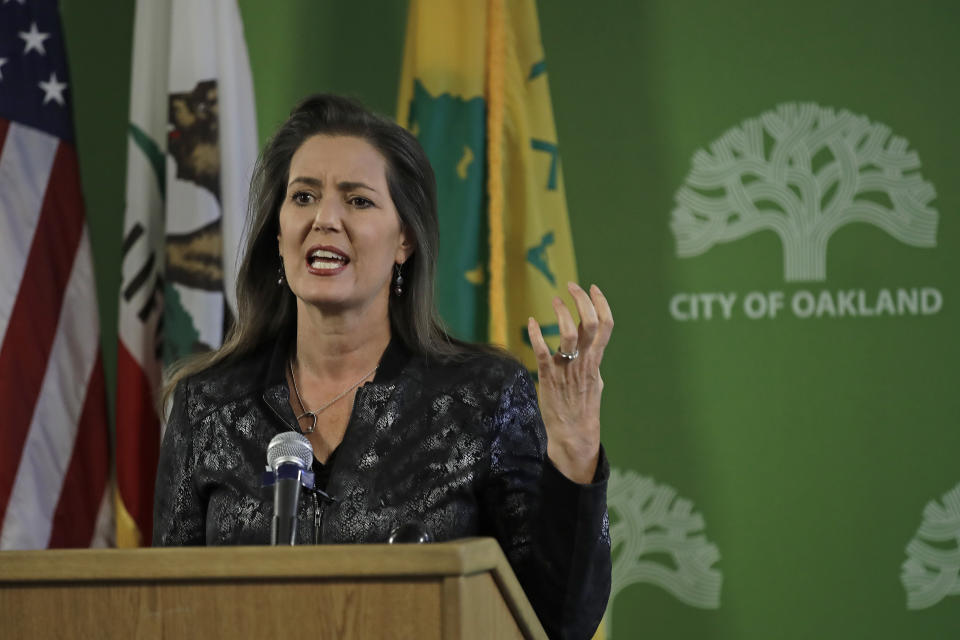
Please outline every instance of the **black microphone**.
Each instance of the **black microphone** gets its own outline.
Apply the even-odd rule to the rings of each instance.
[[[278,434],[269,442],[267,454],[268,471],[264,475],[264,486],[273,486],[274,504],[271,538],[271,545],[295,545],[296,531],[297,508],[301,486],[312,490],[314,483],[314,474],[310,470],[313,458],[313,449],[308,439],[302,434],[290,431]]]

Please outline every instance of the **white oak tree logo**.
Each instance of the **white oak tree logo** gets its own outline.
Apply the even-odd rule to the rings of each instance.
[[[703,536],[704,522],[702,515],[694,511],[691,501],[677,496],[675,489],[629,471],[611,470],[608,488],[608,508],[611,518],[612,585],[606,617],[608,628],[612,629],[612,611],[614,598],[626,585],[643,582],[659,586],[690,606],[707,609],[719,609],[722,573],[712,566],[720,559],[719,550]],[[663,556],[669,556],[670,562],[662,562]]]
[[[830,236],[842,226],[857,222],[875,225],[902,242],[915,247],[935,247],[938,213],[929,204],[935,197],[935,188],[920,175],[920,160],[904,138],[891,135],[891,128],[846,111],[838,112],[812,103],[787,103],[731,129],[710,145],[710,151],[697,150],[685,184],[676,192],[671,224],[679,257],[697,256],[719,243],[731,242],[763,229],[775,232],[783,245],[785,281],[825,281],[827,245]]]
[[[921,609],[933,606],[948,596],[960,595],[960,483],[943,496],[943,504],[932,499],[924,509],[922,522],[916,534],[906,547],[907,559],[903,564],[901,579],[907,593],[907,609]]]

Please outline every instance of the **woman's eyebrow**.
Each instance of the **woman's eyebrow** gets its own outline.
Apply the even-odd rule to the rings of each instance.
[[[377,193],[376,189],[361,181],[342,181],[337,183],[338,190],[345,191],[349,191],[359,189],[365,189]]]
[[[365,189],[377,194],[378,190],[362,181],[341,181],[337,183],[337,189],[341,191],[350,191],[358,189]],[[321,179],[310,177],[296,177],[289,181],[288,187],[296,183],[300,183],[319,188],[323,188],[323,183]]]
[[[323,186],[322,181],[316,178],[308,177],[295,177],[288,183],[288,187],[296,183],[304,183],[311,186],[318,187],[318,188]]]

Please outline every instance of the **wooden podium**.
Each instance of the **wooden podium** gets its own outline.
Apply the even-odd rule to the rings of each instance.
[[[317,546],[15,551],[0,552],[0,637],[10,640],[24,638],[107,638],[142,639],[165,638],[241,639],[298,638],[413,638],[417,639],[542,638],[547,637],[497,543],[490,538],[420,545],[325,545]]]

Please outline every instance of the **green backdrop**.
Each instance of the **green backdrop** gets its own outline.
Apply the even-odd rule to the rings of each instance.
[[[613,305],[617,326],[604,363],[604,440],[616,475],[610,492],[620,587],[611,609],[613,638],[945,638],[960,630],[960,498],[942,499],[960,483],[960,343],[956,300],[960,299],[960,163],[958,152],[960,10],[950,1],[771,2],[666,0],[613,3],[540,2],[540,14],[581,281],[601,285]],[[926,246],[916,246],[878,227],[879,213],[827,232],[824,279],[787,281],[782,240],[762,227],[691,257],[678,257],[675,215],[682,186],[714,203],[734,184],[765,184],[762,175],[706,187],[696,184],[694,153],[702,148],[717,173],[738,159],[710,146],[733,128],[763,131],[759,165],[768,166],[778,149],[818,140],[828,151],[815,156],[809,169],[797,155],[784,165],[807,176],[842,151],[842,131],[775,140],[778,105],[808,105],[848,112],[876,130],[896,170],[867,162],[859,174],[888,172],[889,191],[877,186],[862,199],[892,211],[890,224],[926,234]],[[256,92],[261,142],[302,95],[319,90],[354,94],[379,111],[394,114],[406,3],[387,0],[342,2],[241,0]],[[82,176],[95,259],[108,388],[115,383],[116,319],[133,7],[128,2],[61,0],[70,57]],[[933,310],[866,316],[840,299],[863,292],[866,310],[876,309],[879,291],[935,290]],[[943,586],[918,609],[909,609],[902,573],[908,556],[918,563],[911,571],[943,571]],[[711,318],[690,319],[690,300],[721,293],[733,300],[728,319],[717,302]],[[772,298],[785,302],[775,317],[751,319],[742,305]],[[784,203],[758,197],[753,204],[789,219]],[[701,230],[715,212],[689,211],[692,228]],[[936,211],[937,225],[924,227],[909,210]],[[821,317],[806,317],[805,291],[820,302]],[[925,521],[926,546],[907,547]],[[746,216],[717,223],[712,238]],[[833,196],[854,180],[845,174]]]

